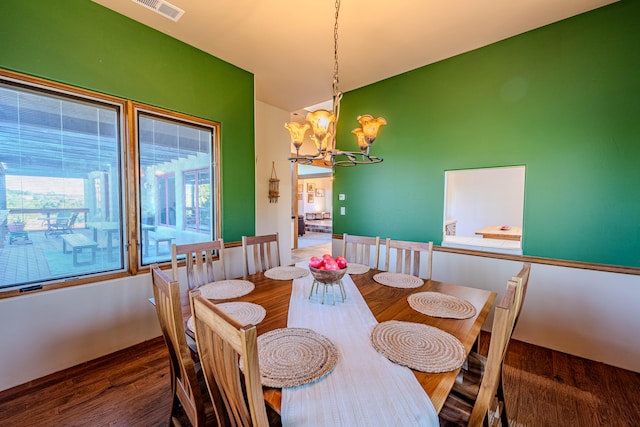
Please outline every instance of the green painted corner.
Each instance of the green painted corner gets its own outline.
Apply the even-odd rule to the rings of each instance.
[[[444,206],[444,174],[446,170],[516,165],[526,165],[523,249],[524,255],[640,268],[640,168],[636,165],[640,156],[640,121],[637,116],[640,106],[640,29],[636,19],[640,14],[640,2],[623,1],[346,93],[341,104],[341,121],[337,135],[340,149],[356,149],[351,131],[357,124],[354,118],[363,112],[388,119],[371,151],[385,159],[381,165],[336,169],[334,184],[334,234],[348,233],[441,243]],[[346,206],[347,216],[338,215],[339,206]],[[347,194],[347,201],[336,200],[339,193]]]
[[[246,196],[255,193],[254,170],[254,79],[252,74],[90,1],[84,0],[66,0],[62,2],[53,2],[46,0],[7,0],[2,2],[0,17],[0,67],[59,82],[214,121],[221,123],[222,237],[229,241],[238,241],[243,234],[253,234],[255,227],[255,198]]]

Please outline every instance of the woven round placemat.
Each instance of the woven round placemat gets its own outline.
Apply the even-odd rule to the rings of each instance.
[[[304,328],[281,328],[266,333],[258,337],[259,364],[263,385],[271,387],[293,387],[312,382],[322,378],[333,370],[337,362],[338,352],[334,344],[326,337],[312,330]]]
[[[354,274],[354,275],[367,273],[370,269],[370,267],[366,265],[353,263],[349,263],[347,266],[347,274]]]
[[[458,297],[437,292],[419,292],[408,296],[408,303],[413,309],[421,313],[434,317],[460,319],[466,319],[472,317],[476,314],[476,309],[472,303]]]
[[[255,325],[259,324],[266,316],[266,310],[261,306],[257,304],[246,302],[229,302],[217,304],[218,307],[237,320],[244,325],[252,324]],[[187,327],[193,332],[195,332],[193,317],[190,317],[187,322]]]
[[[375,349],[393,362],[420,371],[430,373],[438,373],[451,371],[461,367],[465,359],[465,352],[462,343],[455,337],[437,328],[422,324],[393,320],[380,323],[373,328],[371,335],[371,341]]]
[[[424,284],[423,280],[418,277],[401,273],[389,272],[382,272],[374,275],[373,279],[380,284],[392,287],[401,288],[416,288],[421,286]]]
[[[208,299],[218,300],[236,298],[248,294],[254,290],[255,286],[251,281],[241,280],[233,279],[235,280],[222,280],[213,282],[202,286],[198,288],[203,296]]]
[[[279,267],[275,267],[265,271],[264,275],[269,278],[276,280],[291,280],[304,277],[310,274],[309,270],[302,268],[298,267],[286,266],[281,266]]]

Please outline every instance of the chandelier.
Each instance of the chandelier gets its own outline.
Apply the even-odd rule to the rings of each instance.
[[[369,154],[370,149],[378,134],[380,127],[387,124],[385,119],[381,117],[375,119],[370,115],[361,115],[357,119],[361,126],[351,131],[356,137],[360,151],[344,151],[336,149],[335,130],[339,117],[341,100],[343,95],[339,88],[338,63],[338,19],[340,7],[340,0],[335,1],[334,46],[333,104],[333,111],[319,110],[307,113],[304,123],[292,122],[285,124],[291,135],[291,141],[296,150],[295,157],[291,157],[287,160],[304,164],[311,164],[315,161],[321,161],[332,166],[354,166],[358,164],[367,164],[380,163],[384,159]],[[310,138],[316,146],[317,151],[313,154],[300,154],[300,149],[308,129],[313,130]]]

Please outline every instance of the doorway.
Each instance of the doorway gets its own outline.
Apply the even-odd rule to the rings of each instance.
[[[293,187],[296,191],[292,203],[296,223],[293,246],[293,251],[318,247],[329,248],[326,252],[330,252],[332,229],[333,202],[332,198],[333,188],[333,172],[330,167],[318,165],[294,165]],[[295,251],[291,256],[296,257]]]

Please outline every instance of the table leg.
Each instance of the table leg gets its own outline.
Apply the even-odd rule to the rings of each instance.
[[[48,237],[49,234],[52,230],[51,223],[51,219],[50,212],[47,212],[46,215],[46,220],[45,218],[47,229],[44,234],[45,234],[45,237]]]

